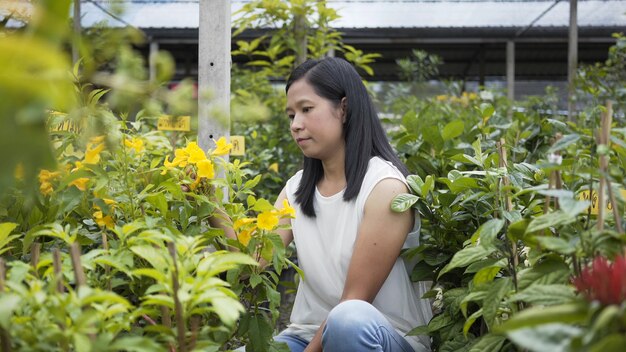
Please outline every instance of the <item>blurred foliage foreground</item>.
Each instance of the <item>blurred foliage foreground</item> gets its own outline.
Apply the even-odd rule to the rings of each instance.
[[[246,343],[251,351],[285,350],[272,342],[281,297],[277,289],[282,271],[294,265],[276,232],[280,219],[294,216],[289,205],[277,212],[268,200],[297,166],[298,155],[281,118],[284,102],[271,83],[286,76],[298,51],[290,26],[298,16],[318,19],[309,25],[322,29],[306,33],[309,57],[323,56],[329,47],[339,51],[366,74],[374,57],[345,45],[327,23],[337,16],[320,1],[264,1],[274,5],[255,15],[262,20],[284,19],[285,26],[257,42],[239,41],[234,55],[246,55],[256,60],[233,70],[233,116],[246,115],[255,110],[253,102],[263,104],[271,119],[262,125],[237,122],[233,128],[254,142],[245,158],[225,161],[231,144],[220,138],[204,151],[185,133],[156,131],[159,116],[195,115],[196,104],[189,81],[167,90],[173,70],[173,60],[161,53],[156,59],[158,75],[149,81],[144,62],[131,48],[143,40],[139,30],[86,29],[82,39],[72,37],[68,20],[70,0],[43,0],[24,28],[0,31],[0,275],[0,338],[3,350],[149,351],[226,350]],[[435,70],[422,62],[400,61],[409,82],[379,98],[394,146],[414,175],[408,177],[411,193],[399,196],[392,206],[397,212],[413,208],[422,218],[422,243],[403,253],[415,263],[411,279],[434,282],[425,298],[432,299],[436,315],[426,326],[416,327],[412,333],[432,336],[434,351],[621,351],[626,342],[626,262],[624,258],[624,176],[626,169],[626,132],[624,128],[626,39],[618,35],[607,62],[579,70],[576,99],[580,112],[571,118],[557,113],[554,92],[513,105],[500,94],[484,91],[477,94],[451,90],[448,94],[424,99],[411,92]],[[227,214],[238,239],[228,239],[207,220]],[[79,45],[81,61],[72,66],[66,51],[72,42]],[[253,12],[262,2],[255,1],[241,11]],[[260,258],[271,264],[264,271],[256,264]],[[224,251],[227,245],[239,251]]]

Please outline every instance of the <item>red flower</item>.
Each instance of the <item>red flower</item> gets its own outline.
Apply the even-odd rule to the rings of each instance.
[[[590,301],[598,301],[605,305],[620,304],[626,300],[626,257],[622,255],[618,256],[611,264],[605,257],[596,257],[590,266],[586,267],[578,277],[573,278],[573,283],[576,288],[580,292]]]

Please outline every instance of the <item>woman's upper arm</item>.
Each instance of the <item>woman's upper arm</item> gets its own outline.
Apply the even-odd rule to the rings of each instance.
[[[293,233],[290,227],[289,229],[280,229],[276,231],[281,238],[286,248],[292,241],[293,239]],[[287,199],[286,186],[281,192],[278,197],[274,205],[277,210],[284,208],[283,202]],[[289,218],[283,218],[279,220],[279,225],[290,225],[291,219]]]
[[[341,301],[351,299],[359,299],[372,302],[388,276],[399,255],[408,233],[413,225],[414,218],[411,210],[401,213],[396,213],[391,210],[391,202],[396,195],[409,192],[406,186],[401,180],[389,178],[381,181],[375,186],[366,201],[364,208],[364,213],[355,244],[353,253],[350,263]]]

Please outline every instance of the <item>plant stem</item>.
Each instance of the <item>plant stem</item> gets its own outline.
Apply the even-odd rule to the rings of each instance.
[[[110,276],[110,267],[107,265],[105,265],[105,270],[106,284],[107,290],[111,291],[112,289],[112,284]],[[106,229],[105,228],[102,232],[102,245],[104,250],[105,250],[107,255],[111,253],[109,253],[108,239],[106,231]]]
[[[173,297],[175,305],[175,314],[177,325],[177,334],[179,351],[184,352],[188,349],[186,349],[185,335],[186,331],[184,318],[183,313],[182,305],[179,299],[178,294],[179,288],[179,284],[178,280],[179,276],[176,257],[176,251],[174,242],[169,242],[167,245],[169,252],[172,257],[173,261],[172,283],[173,293]]]
[[[53,264],[55,281],[56,281],[57,288],[56,288],[58,293],[64,293],[63,276],[60,256],[60,252],[58,248],[54,248],[52,253],[53,259]]]
[[[604,227],[605,189],[607,186],[607,182],[606,178],[608,167],[608,159],[604,153],[599,156],[600,182],[598,192],[598,222],[597,227],[599,231],[602,231]],[[610,131],[612,115],[612,102],[607,101],[606,111],[601,114],[601,128],[597,135],[597,145],[603,145],[608,147],[609,143]]]

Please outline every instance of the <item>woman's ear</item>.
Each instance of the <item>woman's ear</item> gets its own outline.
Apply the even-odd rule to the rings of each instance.
[[[342,120],[342,124],[346,122],[347,114],[347,97],[343,97],[341,100],[340,104]]]

